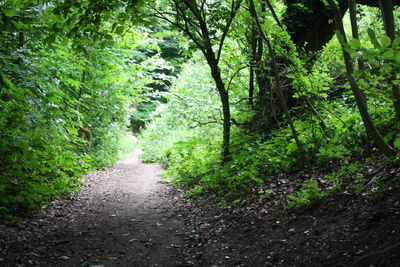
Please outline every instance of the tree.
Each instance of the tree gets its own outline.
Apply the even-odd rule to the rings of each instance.
[[[393,42],[395,39],[395,26],[393,12],[393,5],[392,0],[380,0],[379,2],[382,15],[386,34],[390,39]],[[400,122],[400,88],[398,84],[396,84],[392,82],[396,80],[396,72],[397,71],[393,70],[391,72],[391,76],[388,80],[389,84],[392,84],[393,104],[397,120]]]
[[[368,111],[367,102],[365,96],[359,87],[356,80],[353,75],[354,71],[353,63],[352,63],[350,55],[345,48],[347,44],[347,39],[345,33],[344,27],[342,21],[342,16],[339,9],[334,0],[327,0],[332,10],[338,32],[338,39],[340,40],[343,50],[343,56],[346,68],[346,74],[356,101],[357,105],[365,127],[367,132],[375,143],[381,150],[386,156],[396,156],[396,151],[384,140],[382,136],[376,128]]]
[[[132,55],[140,32],[129,31],[125,39],[114,34],[110,37],[119,40],[112,45],[90,39],[81,40],[74,44],[72,39],[59,35],[57,31],[53,32],[54,23],[59,22],[63,25],[68,19],[54,13],[54,5],[36,3],[39,1],[1,1],[0,7],[0,112],[0,216],[24,212],[28,209],[39,208],[51,198],[60,197],[62,193],[70,191],[79,184],[81,174],[91,170],[109,165],[118,158],[120,129],[125,125],[130,102],[140,88],[140,78],[136,76],[138,67]],[[103,25],[103,30],[111,29],[113,25]],[[49,38],[50,34],[59,38]],[[63,32],[69,32],[67,26]]]
[[[159,6],[152,6],[151,9],[154,10],[154,16],[167,21],[187,35],[187,36],[203,54],[210,68],[211,74],[214,80],[216,88],[219,94],[222,107],[223,119],[222,163],[227,162],[230,158],[230,139],[231,117],[229,99],[229,93],[223,80],[219,65],[225,40],[228,34],[241,3],[241,0],[233,0],[228,2],[229,7],[226,7],[224,1],[212,2],[205,1],[173,0],[161,10]]]
[[[333,17],[329,7],[325,6],[321,0],[284,0],[285,4],[287,8],[283,16],[283,22],[292,38],[293,42],[301,49],[303,49],[307,52],[313,52],[320,51],[325,44],[334,36],[335,26],[333,22],[332,24]],[[356,0],[358,4],[375,7],[379,7],[379,0]],[[345,14],[348,7],[348,0],[338,0],[339,7],[341,16]],[[400,0],[393,0],[394,5],[400,5]]]
[[[304,153],[305,151],[303,146],[299,139],[297,131],[295,127],[287,105],[286,100],[283,94],[281,87],[280,76],[276,60],[275,52],[271,43],[267,36],[265,34],[262,28],[253,0],[249,0],[249,8],[256,25],[259,34],[262,39],[267,45],[268,50],[274,75],[276,89],[285,114],[287,118],[293,137],[298,148],[300,152]]]

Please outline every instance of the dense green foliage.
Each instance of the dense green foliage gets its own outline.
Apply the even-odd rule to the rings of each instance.
[[[234,194],[244,189],[249,190],[258,185],[266,185],[271,178],[278,173],[310,168],[315,164],[328,170],[326,192],[321,191],[316,180],[305,181],[298,193],[290,197],[289,207],[308,205],[312,200],[321,198],[340,188],[341,178],[352,173],[349,169],[363,169],[352,161],[353,157],[380,156],[367,134],[354,97],[346,78],[341,44],[335,36],[311,61],[293,44],[285,30],[280,27],[272,16],[264,17],[263,29],[270,40],[280,66],[281,85],[275,81],[267,47],[259,63],[249,56],[249,45],[241,38],[250,34],[248,25],[249,15],[244,9],[238,16],[237,20],[225,43],[219,67],[229,92],[232,121],[232,130],[230,148],[231,160],[217,164],[221,151],[219,147],[222,135],[222,111],[219,107],[216,86],[203,59],[195,57],[185,65],[181,74],[175,81],[169,92],[165,93],[168,102],[160,106],[153,115],[153,120],[141,135],[141,141],[144,151],[143,160],[163,162],[169,169],[164,174],[165,178],[180,184],[186,184],[192,187],[191,193],[197,194],[209,189],[221,195]],[[379,10],[360,6],[358,10],[362,15],[359,20],[360,40],[350,38],[344,48],[351,56],[353,61],[362,60],[367,67],[356,71],[354,75],[367,100],[369,112],[377,129],[386,141],[398,151],[400,147],[399,121],[395,117],[392,100],[392,87],[397,85],[399,76],[390,80],[392,72],[397,72],[399,65],[399,37],[392,42],[385,34]],[[248,102],[249,68],[242,63],[252,59],[260,76],[264,74],[272,85],[266,94],[258,77],[254,104]],[[283,88],[293,124],[292,128],[277,99],[278,86]],[[304,151],[296,143],[292,133],[294,127]],[[351,33],[349,17],[345,17],[346,30]],[[340,171],[329,174],[329,168],[340,166]],[[353,182],[360,183],[360,176]],[[372,18],[376,21],[370,27]],[[396,10],[396,24],[398,19]]]
[[[266,136],[257,135],[242,127],[254,114],[246,102],[235,103],[233,114],[240,126],[234,128],[232,147],[232,160],[223,166],[216,164],[220,156],[219,147],[221,136],[220,116],[214,87],[207,71],[207,66],[198,58],[186,65],[170,91],[165,94],[168,100],[167,104],[161,105],[153,115],[153,119],[141,136],[142,146],[145,152],[143,156],[143,160],[163,162],[169,169],[164,175],[175,182],[196,185],[195,190],[213,189],[223,194],[235,192],[243,187],[248,188],[255,183],[266,183],[272,174],[304,166],[305,161],[304,156],[299,153],[288,126],[273,130]],[[306,144],[307,152],[318,165],[327,166],[337,162],[348,163],[348,158],[354,153],[359,153],[368,142],[360,117],[354,105],[350,92],[346,92],[340,97],[333,97],[329,103],[326,102],[330,90],[341,90],[338,85],[322,86],[332,80],[330,76],[340,75],[335,68],[331,70],[326,66],[342,66],[335,56],[340,54],[340,48],[334,39],[321,54],[320,60],[315,63],[316,70],[303,78],[317,82],[326,90],[317,91],[311,87],[307,93],[316,98],[314,103],[319,115],[304,113],[294,121],[301,137],[302,143]],[[394,129],[394,116],[389,102],[384,105],[372,105],[380,130]],[[385,131],[387,138],[393,138],[394,131]],[[385,96],[377,95],[373,99],[377,101]],[[324,129],[321,128],[321,120],[326,125]]]
[[[316,165],[327,170],[334,165],[337,171],[327,175],[328,190],[324,193],[315,179],[306,180],[297,193],[289,197],[291,207],[306,205],[329,194],[341,186],[341,177],[352,172],[357,163],[353,159],[385,156],[394,161],[400,148],[399,87],[400,49],[398,9],[392,10],[388,0],[382,8],[358,6],[356,19],[345,16],[342,23],[341,14],[352,1],[340,1],[338,10],[335,1],[307,2],[252,0],[185,1],[175,0],[151,1],[11,1],[0,1],[0,153],[0,217],[39,208],[50,199],[79,188],[82,173],[107,166],[118,159],[121,137],[127,128],[140,135],[140,142],[144,151],[142,158],[148,162],[161,162],[168,167],[165,178],[179,184],[191,185],[193,195],[209,189],[224,196],[265,184],[277,173],[309,169]],[[312,2],[320,9],[328,29],[307,47],[307,39],[297,39],[295,30],[309,24],[301,17],[314,12],[309,6]],[[334,28],[338,30],[337,35],[331,38]]]
[[[1,178],[0,189],[0,215],[16,214],[40,207],[50,199],[78,188],[81,181],[81,174],[93,169],[106,167],[118,159],[121,138],[132,104],[132,100],[151,79],[138,77],[139,72],[146,73],[148,67],[135,63],[138,56],[134,49],[141,42],[146,42],[145,36],[138,31],[127,33],[124,37],[114,36],[117,42],[105,46],[94,41],[76,49],[68,38],[50,43],[45,42],[52,16],[50,10],[40,4],[12,9],[2,9],[0,20],[0,59],[1,63],[0,78],[1,91],[0,96],[0,163]]]

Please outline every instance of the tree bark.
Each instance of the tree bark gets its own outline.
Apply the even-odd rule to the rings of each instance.
[[[253,106],[254,102],[253,100],[254,98],[254,67],[252,66],[250,66],[249,75],[249,92],[248,96],[249,96],[248,104],[251,106]]]
[[[391,0],[379,0],[380,7],[383,19],[384,25],[385,30],[387,35],[389,36],[392,41],[395,39],[395,26],[393,12],[393,4]]]
[[[223,116],[223,132],[222,155],[222,163],[225,163],[231,159],[230,148],[230,137],[231,121],[231,117],[229,99],[229,95],[222,80],[221,73],[213,51],[209,49],[209,52],[205,56],[211,71],[211,74],[215,82],[220,98],[222,106]]]
[[[272,45],[262,29],[255,6],[253,0],[249,0],[250,8],[250,12],[254,19],[258,29],[260,35],[267,45],[269,51],[269,55],[271,59],[274,75],[278,96],[282,104],[283,109],[288,120],[289,125],[291,129],[293,137],[298,148],[301,153],[305,153],[305,150],[299,139],[299,137],[286,103],[286,100],[282,92],[281,87],[279,73],[276,62],[275,53],[273,49]]]
[[[214,51],[209,30],[205,16],[205,10],[202,10],[195,1],[185,0],[181,3],[177,0],[174,1],[174,2],[178,12],[182,15],[182,19],[186,22],[184,27],[180,27],[176,23],[175,25],[186,33],[195,43],[202,52],[206,59],[211,71],[211,75],[214,79],[215,85],[219,94],[222,107],[223,117],[223,131],[222,154],[222,166],[231,159],[230,146],[230,140],[231,118],[229,99],[229,93],[222,79],[221,71],[219,67],[219,63],[222,52],[224,42],[238,9],[239,9],[241,1],[232,1],[230,17],[226,19],[226,24],[222,31],[222,33],[218,45],[218,49],[215,53]],[[179,5],[183,3],[190,11],[199,27],[198,36],[189,29],[188,25],[194,22],[188,16],[185,16],[185,11],[181,9]],[[166,20],[170,22],[172,20]]]
[[[251,55],[250,57],[251,63],[250,61],[249,78],[249,102],[248,102],[250,106],[253,106],[254,102],[254,82],[255,80],[254,73],[255,75],[254,66],[258,64],[257,57],[257,39],[256,28],[253,24],[252,26],[250,42],[250,46],[251,52],[250,50]]]
[[[356,5],[355,0],[348,0],[349,11],[350,15],[351,24],[352,32],[352,37],[355,39],[359,39],[358,27],[357,22],[357,16]],[[364,63],[362,59],[360,58],[357,60],[358,64],[359,70],[364,70]]]
[[[391,0],[380,0],[379,2],[384,24],[384,29],[385,27],[386,34],[391,40],[393,42],[395,38],[395,25],[393,13],[393,4]],[[396,80],[396,69],[395,69],[391,71],[390,77],[387,82],[392,84],[392,93],[394,110],[396,115],[396,119],[400,122],[400,90],[399,86],[393,83],[394,80]]]

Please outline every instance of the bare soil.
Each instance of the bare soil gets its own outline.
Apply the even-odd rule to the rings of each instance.
[[[296,210],[286,210],[287,195],[311,177],[319,177],[318,173],[282,173],[271,179],[262,187],[236,195],[232,200],[241,199],[234,204],[221,205],[212,194],[188,198],[184,197],[184,191],[159,182],[162,169],[159,165],[141,163],[136,152],[130,157],[107,170],[91,173],[82,191],[74,197],[55,201],[41,213],[20,223],[0,225],[0,266],[84,266],[99,267],[122,266],[334,266],[400,266],[400,168],[397,164],[376,168],[372,166],[365,176],[380,177],[388,186],[385,192],[358,194],[343,190],[321,201],[316,201],[306,209]],[[259,190],[274,190],[269,197],[259,198]],[[369,181],[365,187],[373,185]],[[318,180],[322,187],[323,181]]]

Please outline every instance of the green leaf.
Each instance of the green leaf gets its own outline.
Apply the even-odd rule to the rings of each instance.
[[[346,45],[345,44],[345,39],[339,31],[336,31],[336,34],[339,41],[342,46]]]
[[[360,86],[362,89],[366,89],[370,87],[368,83],[363,79],[361,79],[358,81]]]
[[[397,48],[400,44],[400,37],[396,37],[398,38],[395,38],[392,44],[393,49],[394,48]]]
[[[379,43],[380,43],[382,47],[386,47],[390,46],[391,42],[391,39],[387,36],[386,35],[379,38]]]
[[[264,184],[264,180],[261,179],[261,178],[255,177],[250,178],[258,183],[262,184],[263,182]]]
[[[118,26],[117,28],[116,26],[115,32],[118,34],[122,34],[124,30],[124,27],[122,26]]]
[[[361,48],[361,44],[359,39],[350,39],[348,42],[349,45],[352,49],[357,50]]]
[[[18,29],[28,29],[29,26],[26,24],[25,24],[21,21],[11,20],[11,22],[14,26],[15,27]]]
[[[398,137],[397,138],[394,142],[394,147],[398,149],[400,149],[400,136]]]
[[[9,17],[13,17],[15,15],[16,11],[15,9],[8,9],[4,11],[5,16]]]
[[[390,49],[390,50],[385,51],[382,55],[384,59],[390,60],[394,60],[395,59],[395,55],[393,50]]]
[[[105,37],[106,40],[112,41],[113,40],[113,36],[110,34],[106,34]]]
[[[51,34],[47,36],[44,41],[45,41],[45,43],[49,44],[53,44],[55,42],[56,36],[55,34]]]
[[[350,51],[348,51],[351,57],[354,58],[358,57],[359,55],[356,51],[352,50]]]
[[[368,34],[372,44],[373,44],[375,48],[381,48],[381,46],[377,40],[375,32],[374,32],[370,27],[367,31]]]
[[[394,53],[394,60],[398,63],[400,63],[400,51],[399,50],[395,50]]]

